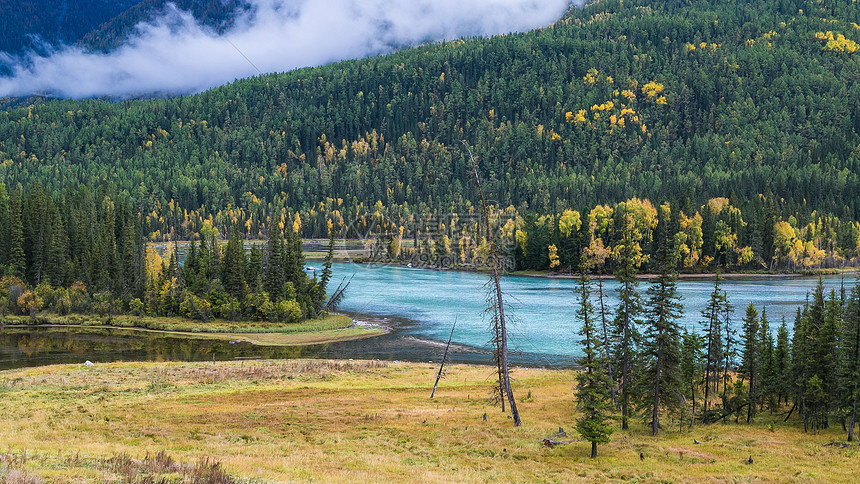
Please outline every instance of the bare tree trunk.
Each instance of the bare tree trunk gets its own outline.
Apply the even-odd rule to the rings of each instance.
[[[848,432],[847,441],[851,442],[854,438],[854,431],[856,420],[857,403],[856,382],[855,383],[855,389],[853,398],[852,403],[852,408],[849,421],[848,428]]]
[[[596,458],[597,456],[597,442],[593,441],[592,440],[591,454],[590,458]]]
[[[507,334],[504,313],[503,294],[501,289],[499,273],[499,261],[498,254],[492,234],[490,225],[489,214],[482,188],[476,162],[467,143],[463,142],[469,152],[473,167],[474,174],[481,199],[490,248],[492,272],[492,280],[496,306],[499,342],[498,352],[501,374],[500,385],[503,389],[502,402],[507,395],[509,405],[515,426],[520,426],[522,422],[517,409],[510,382],[508,359]]]
[[[453,335],[454,329],[456,325],[456,317],[446,346],[437,376],[430,398],[433,398],[440,379],[442,375],[443,371],[448,355],[449,350]]]

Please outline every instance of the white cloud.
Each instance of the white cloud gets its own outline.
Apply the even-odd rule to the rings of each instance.
[[[125,97],[158,93],[191,93],[257,74],[255,66],[263,72],[277,72],[387,52],[398,46],[477,35],[489,35],[528,30],[549,24],[561,17],[570,0],[252,0],[253,8],[238,16],[232,28],[221,36],[197,23],[189,13],[180,11],[171,5],[155,22],[138,24],[135,32],[124,45],[107,54],[87,52],[78,47],[63,47],[46,57],[31,54],[27,59],[13,61],[6,56],[5,62],[13,71],[12,76],[0,78],[0,96],[17,96],[37,94],[76,98],[103,96]]]

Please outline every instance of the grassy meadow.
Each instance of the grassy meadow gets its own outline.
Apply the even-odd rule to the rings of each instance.
[[[289,360],[204,363],[115,363],[90,367],[63,365],[0,372],[0,481],[15,482],[427,482],[779,482],[849,482],[857,478],[860,458],[853,447],[846,449],[824,445],[845,438],[839,428],[816,435],[802,433],[795,423],[764,415],[754,425],[724,423],[681,430],[666,428],[659,437],[651,437],[639,421],[629,432],[615,431],[612,443],[600,447],[599,459],[588,459],[589,443],[579,442],[548,448],[540,442],[563,426],[575,440],[574,371],[516,369],[514,387],[524,424],[520,429],[487,400],[494,373],[490,367],[450,365],[433,401],[429,397],[437,368],[430,364],[351,361]]]

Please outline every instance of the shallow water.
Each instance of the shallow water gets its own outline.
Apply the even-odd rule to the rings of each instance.
[[[332,288],[345,277],[353,278],[340,309],[359,319],[378,319],[394,330],[391,334],[363,340],[299,347],[270,347],[125,330],[57,327],[0,329],[0,369],[61,363],[124,361],[205,361],[244,358],[358,358],[438,362],[456,317],[457,322],[451,359],[458,362],[485,363],[489,361],[487,346],[489,336],[488,323],[483,313],[487,275],[475,273],[414,269],[404,267],[339,263],[334,265]],[[513,364],[558,368],[572,366],[579,351],[576,334],[574,280],[507,276],[501,282],[511,308],[510,342]],[[735,308],[734,319],[737,329],[747,304],[752,300],[760,308],[766,306],[773,332],[785,315],[790,327],[797,307],[802,304],[817,282],[816,278],[729,279],[723,286]],[[682,324],[697,329],[713,284],[711,280],[685,280],[678,283],[685,309]],[[615,307],[617,283],[608,280],[604,285],[608,306]],[[825,281],[826,288],[840,290],[841,277],[827,277]],[[643,296],[648,283],[643,282],[639,286]]]

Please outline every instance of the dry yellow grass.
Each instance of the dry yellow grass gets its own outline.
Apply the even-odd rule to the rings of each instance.
[[[793,424],[762,416],[755,425],[719,424],[682,431],[665,429],[663,436],[651,437],[642,425],[613,435],[613,443],[601,447],[599,459],[588,459],[589,445],[583,441],[548,449],[539,442],[562,426],[574,437],[573,371],[515,370],[515,390],[525,425],[519,429],[486,400],[494,373],[488,367],[452,365],[433,400],[428,399],[436,369],[432,364],[295,360],[235,363],[118,363],[87,368],[67,365],[0,372],[0,476],[11,469],[58,482],[118,482],[122,477],[99,463],[122,453],[138,460],[163,450],[181,462],[192,463],[205,456],[216,458],[230,474],[252,482],[316,481],[327,482],[603,482],[856,482],[860,459],[855,451],[823,446],[844,436],[837,428],[818,435],[804,434]],[[752,455],[753,465],[744,463]]]

